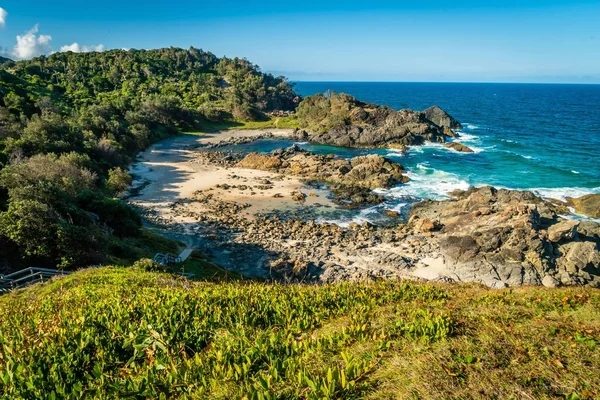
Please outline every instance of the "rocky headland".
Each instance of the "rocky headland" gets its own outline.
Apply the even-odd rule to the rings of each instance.
[[[416,205],[412,210],[409,225],[421,230],[427,230],[443,255],[449,270],[453,270],[464,281],[470,273],[473,280],[487,276],[493,286],[543,285],[548,286],[589,284],[596,287],[600,286],[600,224],[595,222],[570,220],[558,216],[566,213],[565,207],[546,201],[527,191],[516,191],[483,187],[451,194],[454,198],[448,201],[426,201]]]
[[[398,111],[386,106],[380,106],[359,101],[347,94],[334,94],[312,96],[303,100],[298,108],[297,115],[301,128],[294,131],[293,137],[297,140],[346,147],[377,147],[418,145],[428,142],[444,143],[448,137],[453,138],[459,135],[452,130],[461,128],[461,124],[439,107],[433,106],[423,111],[405,110]]]

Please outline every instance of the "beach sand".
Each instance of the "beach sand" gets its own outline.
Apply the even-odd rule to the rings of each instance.
[[[176,222],[194,222],[182,216],[176,216],[172,213],[171,206],[174,202],[189,199],[198,191],[209,191],[216,199],[250,205],[241,212],[251,219],[258,213],[265,213],[273,210],[292,211],[308,206],[333,208],[337,206],[328,198],[328,191],[308,187],[298,178],[258,170],[239,168],[228,168],[194,163],[195,145],[220,142],[235,137],[255,137],[269,132],[278,137],[287,137],[292,131],[288,129],[268,129],[266,130],[230,130],[202,135],[183,135],[159,142],[138,156],[130,171],[134,177],[133,196],[128,200],[133,204],[154,210],[164,219]],[[297,201],[292,198],[293,192],[302,192],[305,196],[305,201]],[[191,203],[192,211],[205,211],[197,209]],[[226,184],[230,188],[217,188]]]
[[[199,144],[215,143],[238,137],[251,137],[271,133],[277,137],[288,137],[290,130],[231,130],[204,135],[182,135],[159,142],[140,154],[130,170],[136,179],[129,201],[145,210],[149,221],[170,227],[162,232],[210,256],[215,263],[249,277],[271,278],[271,262],[282,259],[314,266],[311,279],[324,282],[371,279],[377,277],[437,280],[453,274],[435,247],[424,256],[420,252],[421,242],[414,244],[410,241],[383,240],[386,232],[371,231],[368,225],[339,229],[330,230],[312,221],[304,222],[301,217],[288,225],[283,220],[258,219],[258,214],[268,214],[274,211],[302,211],[321,207],[334,209],[338,207],[328,198],[330,192],[306,186],[300,178],[265,171],[233,167],[223,167],[205,162],[197,149]],[[388,229],[387,234],[404,236],[400,226]],[[304,201],[293,200],[294,191],[304,193]]]

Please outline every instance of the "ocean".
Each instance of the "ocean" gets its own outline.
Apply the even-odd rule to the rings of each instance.
[[[406,212],[409,205],[422,199],[445,199],[448,193],[456,189],[466,189],[472,186],[492,185],[498,188],[524,189],[532,191],[543,197],[562,199],[600,192],[600,85],[527,84],[332,82],[297,82],[295,87],[298,92],[305,96],[332,90],[352,95],[360,100],[388,106],[397,109],[408,108],[421,110],[437,104],[463,124],[458,141],[473,149],[475,153],[460,153],[437,144],[413,147],[406,153],[384,149],[371,150],[349,149],[301,144],[306,149],[321,153],[332,153],[347,157],[369,153],[379,153],[403,165],[412,180],[407,184],[381,191],[388,199],[384,205],[361,210],[358,214],[344,216],[342,222],[369,220],[375,222],[382,217],[384,208]],[[265,143],[253,146],[278,146],[282,143]],[[269,149],[254,148],[265,151]]]

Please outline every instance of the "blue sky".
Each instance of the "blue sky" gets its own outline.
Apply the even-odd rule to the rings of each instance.
[[[55,1],[47,0],[0,0],[0,6],[7,14],[0,13],[0,45],[4,54],[26,58],[41,52],[60,51],[65,46],[76,51],[118,48],[199,47],[219,55],[246,57],[267,71],[285,75],[294,80],[540,82],[600,83],[600,1],[492,1],[352,1],[247,1],[225,0],[202,1],[76,0]],[[17,34],[21,38],[16,50]]]

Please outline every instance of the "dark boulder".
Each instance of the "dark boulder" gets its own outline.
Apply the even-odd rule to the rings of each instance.
[[[452,129],[462,129],[462,125],[445,111],[439,107],[434,105],[422,111],[426,118],[438,126],[443,128],[446,127]]]

